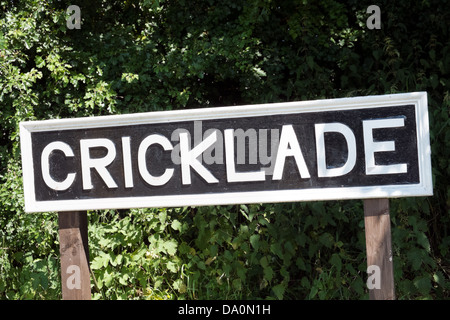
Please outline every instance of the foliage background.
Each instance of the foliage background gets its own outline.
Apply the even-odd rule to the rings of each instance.
[[[450,295],[449,173],[450,145],[449,115],[450,97],[450,2],[445,0],[380,1],[382,30],[368,30],[366,9],[373,1],[296,0],[204,1],[145,0],[29,1],[0,0],[0,299],[61,299],[57,213],[24,214],[19,135],[19,121],[190,108],[319,99],[419,91],[428,91],[431,134],[434,197],[391,199],[391,213],[396,292],[398,299],[448,299]],[[301,203],[97,211],[88,213],[91,266],[97,281],[92,283],[93,298],[101,299],[367,299],[364,224],[361,200]],[[69,30],[66,26],[66,8],[73,3],[81,7],[82,29]]]

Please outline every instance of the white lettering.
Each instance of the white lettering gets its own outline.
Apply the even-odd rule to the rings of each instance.
[[[395,118],[391,119],[387,119],[367,120],[363,121],[363,127],[364,145],[365,155],[366,175],[389,174],[407,173],[407,164],[376,165],[374,156],[375,152],[380,152],[395,151],[395,145],[394,141],[387,141],[375,142],[373,136],[373,129],[385,128],[400,127],[404,126],[404,118]]]
[[[275,162],[275,166],[273,176],[273,180],[281,180],[284,168],[285,160],[287,156],[292,156],[295,158],[300,175],[303,178],[311,178],[303,156],[294,130],[292,125],[283,125],[278,149]]]
[[[68,144],[59,141],[55,141],[47,145],[42,152],[41,157],[41,167],[42,175],[43,179],[47,186],[54,190],[61,191],[67,190],[73,183],[76,175],[76,173],[69,173],[64,181],[60,182],[56,181],[51,177],[50,173],[49,162],[49,158],[52,152],[56,150],[62,151],[66,157],[75,157],[72,148]]]
[[[270,314],[270,305],[267,306],[263,305],[243,305],[245,304],[237,305],[232,305],[232,306],[224,304],[223,306],[222,304],[222,314],[225,315],[232,314],[241,315]]]
[[[355,165],[357,156],[356,151],[356,139],[351,129],[346,125],[339,123],[315,124],[316,146],[318,172],[318,177],[332,177],[345,175],[351,171]],[[327,168],[326,162],[325,141],[325,132],[337,132],[342,134],[346,139],[348,153],[346,163],[340,167],[334,168]]]
[[[114,144],[110,139],[100,138],[98,139],[84,139],[80,140],[81,159],[82,169],[83,189],[88,190],[93,188],[91,177],[91,168],[95,169],[106,184],[108,188],[116,188],[118,187],[108,170],[105,168],[109,165],[114,161],[116,154],[116,150]],[[90,148],[97,148],[102,147],[107,149],[107,154],[102,158],[91,158],[90,153]]]
[[[227,129],[224,131],[225,137],[225,149],[226,163],[227,181],[230,182],[256,181],[265,181],[265,171],[237,172],[236,171],[234,160],[235,158],[234,153],[234,129]]]
[[[223,164],[223,154],[224,150],[223,143],[223,136],[221,131],[217,129],[213,128],[205,131],[204,135],[204,139],[205,138],[215,132],[217,136],[217,140],[216,141],[213,145],[206,149],[204,153],[203,154],[203,162],[209,165],[212,164]]]
[[[182,172],[182,185],[191,184],[191,173],[190,168],[192,167],[206,182],[211,183],[218,183],[219,181],[212,175],[210,171],[205,168],[197,158],[208,148],[216,142],[217,136],[215,132],[214,132],[195,147],[189,150],[189,139],[187,133],[180,133],[179,137],[180,141],[181,170]]]
[[[140,174],[145,181],[149,184],[155,186],[161,186],[167,183],[171,178],[173,174],[174,170],[173,168],[165,169],[164,173],[160,176],[156,177],[150,174],[148,170],[146,156],[147,149],[153,144],[158,144],[162,146],[165,151],[172,150],[173,146],[167,138],[161,135],[154,134],[145,138],[141,143],[139,147],[138,154],[138,166]]]
[[[122,137],[122,141],[123,163],[124,174],[125,184],[125,188],[131,188],[134,186],[133,179],[132,171],[131,152],[130,141],[130,137]]]
[[[184,307],[179,307],[178,310],[178,314],[181,315],[205,315],[207,319],[211,314],[212,310],[213,307],[205,307],[197,306],[195,307],[189,306],[186,303]]]

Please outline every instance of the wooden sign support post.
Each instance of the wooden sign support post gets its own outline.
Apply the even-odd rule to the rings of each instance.
[[[89,265],[88,235],[87,230],[87,211],[76,211],[72,212],[58,212],[61,270],[62,294],[63,300],[91,300],[91,287]]]
[[[369,277],[367,283],[369,290],[369,296],[371,300],[394,300],[395,296],[393,270],[393,264],[391,242],[391,233],[389,207],[389,199],[366,199],[364,202],[364,214],[368,273]]]

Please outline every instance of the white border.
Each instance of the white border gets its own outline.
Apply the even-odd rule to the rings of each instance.
[[[46,120],[42,121],[20,122],[20,129],[25,205],[25,212],[73,211],[78,210],[121,209],[141,207],[168,207],[235,204],[240,203],[266,203],[304,201],[356,199],[402,197],[415,196],[429,196],[433,194],[433,190],[431,166],[431,151],[429,139],[429,128],[426,92],[414,92],[397,94],[282,103],[196,109],[188,110],[166,111],[82,118]],[[35,196],[31,132],[93,128],[113,126],[124,126],[144,124],[229,118],[251,117],[281,114],[345,110],[396,106],[410,104],[415,105],[419,171],[420,183],[412,185],[391,185],[360,187],[325,188],[267,191],[261,191],[180,195],[87,199],[48,201],[36,201]]]

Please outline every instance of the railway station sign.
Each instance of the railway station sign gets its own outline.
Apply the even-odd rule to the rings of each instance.
[[[382,198],[432,195],[432,185],[427,100],[426,92],[411,93],[336,99],[156,112],[133,114],[22,122],[20,128],[25,204],[27,212],[163,207],[276,202]]]

